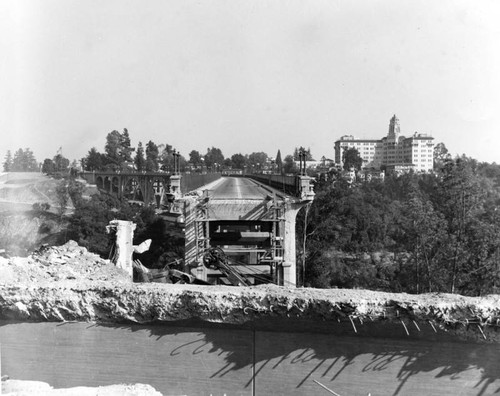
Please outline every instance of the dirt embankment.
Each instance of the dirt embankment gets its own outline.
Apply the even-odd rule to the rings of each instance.
[[[270,285],[240,288],[235,287],[158,284],[132,284],[126,273],[71,241],[64,246],[47,248],[26,258],[0,259],[0,319],[22,321],[83,321],[153,323],[194,319],[217,323],[257,325],[307,323],[305,329],[314,329],[320,323],[341,325],[353,332],[361,334],[367,329],[374,329],[376,325],[391,324],[407,334],[428,330],[445,332],[463,339],[487,342],[500,342],[500,296],[494,295],[482,298],[473,298],[447,294],[414,295],[385,293],[362,290],[332,289],[328,290],[286,288]]]

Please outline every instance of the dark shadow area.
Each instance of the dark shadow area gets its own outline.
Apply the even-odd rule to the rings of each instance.
[[[420,328],[386,323],[364,323],[348,321],[317,323],[282,320],[280,324],[268,321],[234,325],[210,323],[192,319],[183,321],[143,325],[131,324],[37,323],[16,325],[15,336],[23,338],[35,331],[47,335],[55,334],[55,340],[42,340],[64,348],[66,339],[71,346],[92,344],[91,349],[97,351],[108,348],[130,360],[119,367],[131,381],[150,383],[162,392],[175,390],[190,394],[205,394],[221,392],[251,394],[255,386],[256,394],[328,394],[318,386],[318,382],[340,394],[451,394],[462,393],[480,395],[500,394],[500,348],[497,344],[461,342],[441,330],[420,324]],[[4,339],[2,346],[4,370],[10,366],[5,360],[16,350],[10,350],[9,341]],[[12,323],[0,322],[0,334],[6,336],[5,326]],[[71,386],[83,385],[78,377]],[[103,378],[95,378],[93,383],[102,384]],[[144,366],[138,375],[138,361]],[[91,362],[94,356],[87,356],[85,362]],[[24,364],[23,371],[31,368]],[[141,356],[135,360],[129,356]]]
[[[172,356],[184,349],[192,350],[193,355],[202,352],[224,354],[225,366],[214,372],[210,378],[222,378],[232,370],[239,370],[248,365],[248,357],[228,348],[225,337],[220,337],[221,333],[226,334],[250,330],[254,338],[255,369],[251,380],[245,384],[250,387],[254,381],[258,383],[264,372],[271,382],[278,373],[272,374],[279,369],[289,373],[292,366],[302,366],[290,381],[294,381],[298,390],[318,376],[327,383],[335,382],[344,371],[351,367],[354,384],[357,376],[371,375],[385,378],[388,384],[383,393],[398,395],[409,394],[405,386],[413,377],[431,377],[435,379],[446,379],[447,386],[460,390],[466,382],[474,388],[468,389],[472,394],[483,395],[500,392],[500,346],[495,344],[464,342],[429,323],[415,324],[408,322],[404,325],[392,322],[352,322],[347,319],[337,322],[317,322],[281,319],[250,322],[243,325],[236,325],[209,323],[194,319],[170,323],[147,326],[150,335],[159,339],[166,335],[195,328],[202,332],[203,338],[178,347],[170,352]],[[461,380],[464,376],[473,377],[473,382]],[[444,388],[435,394],[448,394]],[[129,330],[134,331],[135,324]]]

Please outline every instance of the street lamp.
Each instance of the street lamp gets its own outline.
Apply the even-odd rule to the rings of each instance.
[[[298,154],[299,158],[299,174],[301,175],[305,175],[306,171],[306,154],[305,149],[301,147],[299,150]]]

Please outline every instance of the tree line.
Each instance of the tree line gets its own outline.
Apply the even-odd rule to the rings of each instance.
[[[297,259],[299,277],[307,286],[362,288],[408,293],[444,292],[477,295],[500,292],[500,189],[500,165],[481,163],[473,159],[463,156],[455,159],[446,156],[435,174],[420,174],[410,173],[400,176],[387,176],[384,181],[376,180],[350,185],[335,174],[331,175],[334,182],[320,182],[316,187],[316,198],[299,219],[299,246],[303,246]]]
[[[9,149],[7,152],[4,160],[3,167],[4,172],[35,172],[40,170],[39,165],[35,157],[33,152],[28,148],[23,149],[19,148],[13,155]]]
[[[129,170],[153,172],[158,171],[173,171],[175,155],[179,155],[180,171],[220,171],[230,169],[234,169],[254,171],[272,170],[287,173],[297,172],[295,163],[299,158],[299,150],[304,149],[308,160],[313,160],[309,149],[295,148],[294,153],[286,156],[282,161],[280,149],[273,159],[266,152],[255,152],[248,154],[237,153],[225,158],[221,149],[216,147],[208,147],[204,153],[197,150],[191,150],[186,158],[178,152],[169,144],[157,144],[150,139],[145,145],[139,141],[136,148],[132,147],[128,130],[124,129],[121,133],[115,130],[109,133],[106,137],[104,152],[99,152],[95,147],[91,148],[86,156],[81,160],[82,168],[87,171],[118,170]]]
[[[86,156],[77,161],[71,161],[63,156],[61,148],[56,153],[54,157],[45,159],[41,164],[37,161],[33,153],[29,148],[17,150],[13,156],[10,150],[6,154],[2,168],[6,172],[32,172],[39,171],[49,175],[66,173],[73,169],[81,168],[86,171],[123,171],[128,170],[152,172],[163,171],[171,173],[174,169],[174,156],[179,156],[180,172],[191,171],[200,172],[207,171],[214,172],[233,169],[252,172],[271,171],[283,173],[296,173],[298,169],[295,162],[299,160],[299,153],[302,149],[306,156],[306,160],[313,160],[310,150],[302,147],[295,148],[293,153],[286,156],[282,159],[280,149],[273,158],[264,152],[254,152],[250,154],[236,153],[226,158],[219,147],[208,147],[204,153],[197,150],[191,150],[186,158],[178,152],[169,144],[158,144],[150,140],[144,145],[140,140],[136,147],[132,147],[129,132],[125,127],[122,132],[114,130],[107,134],[105,141],[104,151],[100,152],[96,147],[91,147]]]

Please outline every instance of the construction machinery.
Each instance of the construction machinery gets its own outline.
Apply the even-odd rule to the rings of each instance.
[[[208,248],[203,257],[203,263],[205,267],[215,270],[219,270],[229,281],[232,285],[239,286],[248,286],[250,285],[246,279],[240,274],[232,268],[228,261],[227,257],[222,249],[218,247]]]
[[[173,267],[182,266],[182,260],[176,260],[160,269],[147,269],[139,260],[135,260],[133,265],[136,275],[136,281],[141,282],[172,283],[210,285],[211,283],[198,278],[187,272],[182,271]],[[203,264],[206,268],[219,271],[228,281],[230,285],[239,286],[250,286],[251,282],[245,276],[251,276],[252,278],[259,277],[259,274],[253,273],[249,273],[243,274],[239,273],[229,261],[228,258],[222,249],[218,247],[214,247],[206,250],[203,256]],[[270,280],[266,278],[266,283]]]

